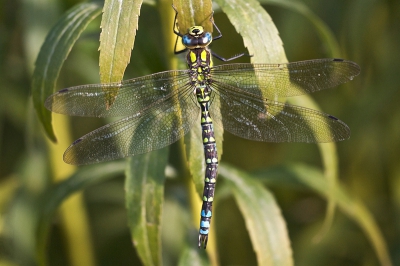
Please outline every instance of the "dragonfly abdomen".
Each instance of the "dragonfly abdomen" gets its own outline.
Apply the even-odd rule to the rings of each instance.
[[[211,117],[209,113],[210,96],[211,92],[210,87],[198,85],[196,91],[197,99],[201,108],[201,117],[202,137],[204,148],[205,161],[206,165],[205,180],[203,195],[203,202],[201,212],[199,236],[199,247],[203,246],[206,247],[207,243],[210,224],[212,213],[212,203],[213,205],[215,187],[217,174],[218,160],[217,150],[214,133],[213,125]]]

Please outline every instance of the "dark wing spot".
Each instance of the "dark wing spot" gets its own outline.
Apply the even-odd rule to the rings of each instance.
[[[341,59],[335,58],[335,59],[332,60],[334,61],[336,61],[341,62],[345,60]]]
[[[67,88],[64,89],[60,90],[59,89],[58,93],[64,93],[70,90]]]
[[[76,140],[71,144],[74,145],[75,145],[83,140],[83,138],[80,138]]]
[[[328,115],[328,117],[335,120],[339,120],[339,119],[331,115]]]

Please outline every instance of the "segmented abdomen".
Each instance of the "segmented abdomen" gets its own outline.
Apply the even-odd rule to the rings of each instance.
[[[205,161],[206,165],[205,180],[203,195],[203,202],[201,212],[199,236],[199,248],[202,244],[206,248],[210,224],[212,213],[212,203],[213,205],[215,187],[217,175],[218,160],[217,151],[212,120],[209,113],[209,104],[211,89],[207,86],[203,86],[199,85],[196,90],[197,99],[201,108],[201,117],[202,137],[204,148]]]

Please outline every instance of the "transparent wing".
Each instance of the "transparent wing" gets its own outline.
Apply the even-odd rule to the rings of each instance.
[[[190,87],[186,85],[186,89],[183,93],[144,110],[141,112],[104,126],[96,130],[91,132],[75,141],[64,153],[64,160],[66,163],[78,165],[95,163],[112,160],[144,153],[161,148],[169,145],[176,141],[187,133],[191,127],[198,119],[200,110]]]
[[[180,93],[179,87],[183,89],[188,82],[188,77],[187,70],[182,71],[167,71],[123,81],[119,83],[101,84],[85,85],[64,89],[48,97],[45,102],[46,108],[54,112],[74,116],[100,117],[113,116],[124,116],[133,115],[152,105],[156,105],[161,101],[175,97]],[[117,95],[111,106],[107,107],[106,100],[113,95]]]
[[[214,97],[210,109],[210,113],[214,121],[222,126],[226,130],[237,136],[251,140],[269,142],[306,142],[310,143],[321,142],[329,142],[345,140],[350,137],[350,130],[347,125],[338,119],[330,115],[320,112],[302,107],[285,104],[264,99],[242,91],[234,87],[221,84],[213,84]]]
[[[256,95],[261,95],[265,98],[273,99],[276,97],[285,97],[294,96],[317,91],[333,87],[351,80],[360,73],[360,68],[356,63],[340,59],[317,59],[312,60],[280,64],[232,64],[216,66],[212,68],[212,74],[213,84],[227,84],[231,86],[239,88],[249,93]]]

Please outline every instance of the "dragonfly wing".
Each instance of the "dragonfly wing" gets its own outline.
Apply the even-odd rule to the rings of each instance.
[[[199,109],[196,104],[196,100],[192,91],[186,91],[186,93],[170,99],[134,115],[122,119],[91,132],[75,141],[64,153],[64,160],[66,163],[78,165],[97,163],[145,153],[168,146],[176,141],[186,134],[199,116]]]
[[[213,82],[227,84],[241,89],[255,95],[261,95],[265,98],[273,99],[276,97],[286,97],[300,95],[334,87],[347,82],[351,80],[360,73],[360,68],[356,63],[340,59],[318,59],[312,60],[280,64],[232,64],[216,66],[212,68]]]
[[[167,71],[123,81],[119,83],[84,85],[64,89],[48,97],[45,102],[46,108],[54,112],[74,116],[99,117],[126,116],[133,115],[150,106],[155,105],[160,101],[173,97],[180,93],[179,88],[185,88],[185,84],[188,83],[188,77],[187,70],[181,71]],[[107,98],[117,95],[111,106],[107,106]]]
[[[350,134],[350,130],[347,125],[338,119],[330,115],[317,111],[297,106],[266,100],[248,93],[244,93],[236,88],[225,85],[223,86],[214,84],[213,88],[215,93],[214,101],[211,105],[211,114],[215,122],[222,125],[224,129],[240,137],[256,141],[273,142],[306,142],[310,143],[340,141],[349,138]]]

